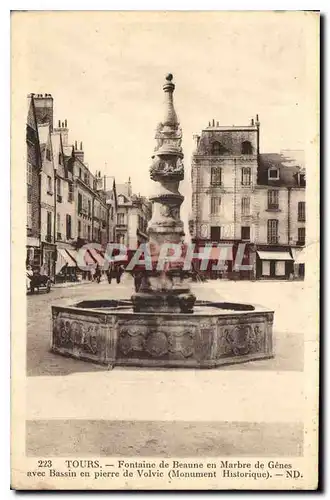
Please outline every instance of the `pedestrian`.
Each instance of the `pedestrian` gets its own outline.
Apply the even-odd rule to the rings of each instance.
[[[120,265],[116,267],[116,280],[117,284],[119,284],[121,280],[121,277],[124,271],[124,269],[122,265]]]
[[[97,264],[95,271],[94,278],[97,282],[98,283],[100,283],[101,277],[101,271],[99,265]]]

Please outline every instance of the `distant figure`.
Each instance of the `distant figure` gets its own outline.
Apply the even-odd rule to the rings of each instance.
[[[94,279],[98,282],[96,283],[100,283],[101,277],[101,270],[98,264],[97,265],[95,270]]]
[[[121,277],[124,271],[124,269],[122,265],[118,265],[120,266],[116,266],[116,280],[117,284],[119,284],[121,280]]]
[[[141,272],[139,272],[134,275],[134,280],[135,292],[138,292],[141,286],[143,278],[143,273]]]

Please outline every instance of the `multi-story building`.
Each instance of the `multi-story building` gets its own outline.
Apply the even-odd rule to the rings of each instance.
[[[26,264],[33,266],[40,266],[41,262],[40,224],[41,226],[40,215],[40,198],[41,188],[40,183],[41,179],[40,174],[42,163],[39,140],[37,116],[34,94],[28,95],[28,108],[26,128],[26,138],[27,154],[26,173],[27,195],[27,219]]]
[[[44,272],[54,279],[55,274],[56,251],[55,214],[55,210],[56,202],[54,193],[55,185],[55,179],[54,160],[51,133],[51,127],[49,123],[46,123],[38,125],[38,130],[41,154],[42,162],[41,174],[41,180],[40,207],[41,229],[41,259]]]
[[[109,240],[109,216],[110,208],[107,203],[105,188],[100,171],[96,176],[92,175],[84,159],[83,145],[69,145],[67,121],[59,122],[57,128],[53,129],[53,98],[48,94],[30,94],[29,101],[26,142],[27,140],[27,263],[40,267],[53,278],[60,276],[65,279],[73,277],[77,269],[77,248],[86,243],[98,243],[104,250]],[[102,253],[92,249],[86,254],[87,263],[102,263]],[[115,214],[112,209],[111,232],[113,238]],[[113,181],[112,191],[115,185]]]
[[[139,244],[147,241],[147,226],[151,216],[151,204],[146,197],[136,195],[132,193],[132,188],[130,178],[129,181],[124,184],[117,185],[117,213],[116,236],[116,242],[124,244],[130,249],[136,249],[139,245]]]
[[[293,266],[298,253],[293,251],[301,247],[305,227],[304,220],[305,178],[303,160],[294,160],[288,152],[277,155],[260,154],[260,125],[258,116],[247,126],[238,126],[224,127],[213,121],[199,136],[195,136],[196,146],[192,161],[192,216],[190,222],[190,229],[193,241],[200,245],[222,242],[227,242],[235,248],[242,242],[246,243],[245,263],[252,265],[252,271],[240,275],[252,278],[259,277],[287,277],[293,273],[304,274],[303,263],[298,266]],[[232,271],[232,261],[228,261],[228,272]]]

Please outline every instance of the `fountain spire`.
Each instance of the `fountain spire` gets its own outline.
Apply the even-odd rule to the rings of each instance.
[[[180,208],[184,198],[179,191],[179,185],[184,176],[183,154],[181,145],[182,137],[182,131],[174,108],[173,95],[175,87],[172,74],[167,74],[163,88],[165,96],[165,111],[163,119],[157,126],[155,138],[156,146],[152,157],[153,161],[150,170],[150,177],[156,183],[154,195],[150,199],[152,203],[152,217],[148,226],[149,244],[152,255],[153,262],[157,262],[163,244],[173,244],[181,248],[181,244],[184,236],[184,226],[180,216]],[[158,266],[151,271],[146,271],[140,290],[132,298],[135,311],[153,311],[157,310],[165,312],[191,312],[196,298],[190,291],[189,285],[183,283],[183,260],[179,257],[174,261],[169,262],[166,270],[159,270]]]

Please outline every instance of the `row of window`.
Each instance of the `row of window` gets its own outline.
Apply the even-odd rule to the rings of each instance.
[[[211,186],[222,186],[222,167],[216,167],[211,167]],[[246,186],[251,184],[251,167],[243,167],[241,171],[241,184]],[[274,167],[270,167],[268,170],[268,180],[280,180],[280,173],[278,168]],[[301,174],[298,174],[297,183],[300,186],[305,187],[305,176]]]
[[[219,141],[214,141],[211,146],[211,154],[217,156],[222,155],[228,153],[228,149],[222,145]],[[253,147],[250,141],[243,141],[241,144],[241,154],[245,154],[249,155],[253,154]]]
[[[278,191],[276,190],[268,190],[268,210],[278,210],[279,206]],[[219,215],[221,206],[221,196],[211,196],[211,215]],[[250,197],[243,197],[241,201],[241,214],[244,216],[250,215],[251,211],[250,204]],[[298,209],[297,218],[298,222],[305,222],[306,218],[306,213],[305,202],[298,202]]]
[[[222,184],[222,168],[220,167],[211,167],[211,186],[221,186]],[[249,167],[243,167],[241,170],[241,183],[243,186],[247,186],[251,185],[251,168]]]
[[[267,244],[276,244],[279,242],[278,227],[278,220],[274,219],[267,220]],[[210,236],[211,240],[217,242],[221,241],[222,235],[222,228],[218,226],[211,226],[211,232]],[[246,241],[250,241],[251,235],[250,226],[241,226],[241,240]],[[305,245],[305,227],[301,228],[298,228],[298,244]]]
[[[72,239],[72,219],[71,215],[67,214],[66,213],[65,232],[65,236],[67,240]],[[52,212],[47,212],[47,230],[46,239],[49,243],[50,242],[52,241],[52,234],[53,230],[52,223]],[[56,218],[56,239],[59,240],[64,239],[64,236],[61,231],[61,217],[59,213],[57,213]]]

